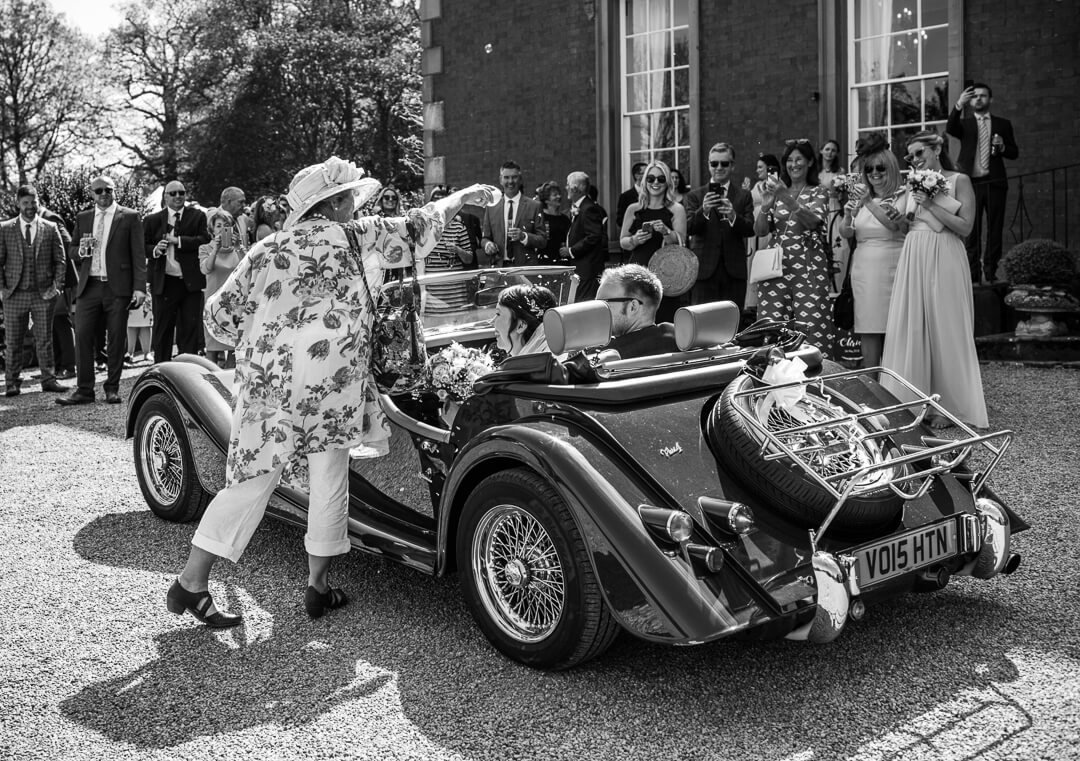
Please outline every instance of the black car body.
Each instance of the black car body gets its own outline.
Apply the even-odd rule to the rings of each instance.
[[[876,372],[823,368],[820,353],[791,331],[774,328],[741,336],[744,343],[774,342],[787,358],[803,360],[806,379],[765,384],[747,363],[762,350],[732,340],[728,308],[709,305],[687,311],[681,353],[634,360],[577,354],[578,371],[548,355],[511,358],[479,383],[449,428],[441,424],[433,397],[381,397],[394,431],[389,457],[354,462],[350,485],[350,536],[354,548],[389,558],[431,575],[459,572],[467,600],[483,632],[504,654],[539,668],[567,668],[601,653],[621,629],[651,641],[690,645],[738,635],[830,641],[871,602],[913,591],[940,590],[955,573],[984,578],[1015,570],[1020,558],[1010,547],[1011,534],[1028,527],[987,487],[986,478],[1008,448],[1010,432],[980,433],[958,423],[959,439],[941,439],[922,423],[928,411],[948,414],[931,398],[915,392],[903,403],[878,384]],[[193,520],[222,486],[232,409],[231,375],[197,356],[156,365],[139,378],[129,399],[128,422],[140,483],[151,509],[168,520]],[[478,345],[491,339],[490,296],[513,281],[545,282],[569,302],[569,267],[430,276],[425,284],[469,278],[474,305],[457,319],[445,316],[427,332],[432,350],[451,340]],[[603,346],[605,305],[562,306],[545,320],[554,352]],[[305,523],[306,495],[283,484],[267,511],[286,522]],[[785,390],[801,398],[792,406],[779,403]]]

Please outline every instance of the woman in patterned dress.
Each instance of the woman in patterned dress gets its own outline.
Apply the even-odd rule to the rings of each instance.
[[[830,356],[833,344],[832,301],[830,297],[830,259],[822,233],[828,208],[828,195],[819,185],[815,154],[809,140],[786,140],[786,149],[782,157],[780,178],[767,176],[761,207],[755,219],[755,235],[763,236],[772,232],[783,253],[783,276],[758,283],[758,318],[782,321],[795,320],[810,342],[816,345],[824,357]]]
[[[494,189],[480,185],[397,218],[369,217],[353,220],[354,209],[370,198],[380,185],[351,163],[334,157],[299,171],[290,184],[288,198],[291,211],[281,234],[258,241],[205,308],[205,321],[215,336],[236,346],[236,397],[227,462],[226,485],[208,506],[193,539],[187,564],[167,595],[167,608],[178,615],[188,611],[212,627],[235,626],[242,616],[217,611],[208,592],[209,575],[219,556],[237,562],[262,518],[268,501],[280,479],[310,491],[305,540],[309,568],[305,607],[312,619],[348,603],[343,591],[328,587],[330,558],[348,552],[348,477],[350,450],[357,456],[379,456],[388,452],[389,428],[378,404],[370,372],[374,300],[386,269],[406,262],[412,242],[420,259],[435,246],[446,220],[466,201],[487,203]]]
[[[907,193],[899,223],[908,230],[899,259],[886,328],[883,364],[923,392],[940,395],[940,404],[962,421],[977,427],[989,426],[974,338],[972,286],[964,242],[974,223],[975,199],[970,178],[953,170],[941,136],[932,130],[914,134],[907,144],[908,158],[913,168],[933,170],[945,175],[948,199],[932,200],[922,190]],[[887,376],[881,383],[904,400],[910,394]],[[933,414],[926,420],[931,427],[940,428],[952,425],[947,417]]]

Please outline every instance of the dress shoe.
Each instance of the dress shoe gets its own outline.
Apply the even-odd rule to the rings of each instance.
[[[118,404],[122,402],[121,396],[118,392],[114,391],[105,391],[105,401],[110,404]]]
[[[130,354],[126,354],[123,358],[123,366],[126,368],[131,368],[135,366],[134,358]]]
[[[327,610],[333,610],[347,605],[349,601],[343,590],[331,588],[325,593],[320,593],[312,586],[308,586],[305,595],[305,608],[309,616],[313,619],[323,616]]]
[[[70,387],[62,385],[54,379],[50,379],[50,380],[42,382],[41,387],[43,391],[57,393],[69,391]]]
[[[9,397],[13,397],[19,395],[21,390],[18,384],[12,385],[7,385],[5,391],[5,396]]]
[[[97,372],[104,372],[107,368],[107,364],[104,362],[98,362],[94,365]]]
[[[169,589],[166,602],[168,610],[177,615],[181,615],[185,612],[189,612],[200,621],[213,628],[228,628],[242,623],[242,616],[218,611],[207,615],[207,611],[213,603],[212,598],[208,591],[196,593],[189,591],[183,587],[177,578]]]
[[[63,405],[71,405],[90,404],[95,402],[95,398],[93,394],[87,394],[76,389],[63,396],[57,398],[56,403]]]
[[[72,379],[76,377],[76,373],[74,369],[63,369],[56,373],[56,379],[63,380]]]

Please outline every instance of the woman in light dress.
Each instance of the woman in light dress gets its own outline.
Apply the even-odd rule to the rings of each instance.
[[[963,422],[978,427],[989,426],[973,332],[973,294],[964,240],[972,228],[975,212],[975,199],[970,178],[953,170],[941,136],[932,130],[915,134],[907,144],[909,162],[914,169],[934,170],[946,176],[947,200],[936,201],[921,191],[911,191],[905,196],[900,223],[907,231],[898,266],[887,323],[882,365],[893,370],[923,392],[940,395],[940,405]],[[932,427],[948,427],[948,418],[932,414],[927,421]],[[882,383],[903,399],[908,395],[887,376]]]
[[[900,229],[900,213],[895,206],[901,182],[899,164],[882,136],[878,135],[876,140],[861,142],[861,181],[849,189],[849,196],[839,228],[840,235],[857,241],[850,263],[855,312],[854,332],[860,337],[864,368],[880,365],[893,286],[904,237]]]
[[[238,232],[234,226],[234,217],[225,209],[209,209],[208,214],[208,226],[212,237],[210,242],[199,247],[199,256],[200,270],[206,277],[204,296],[207,301],[219,290],[245,254],[244,247],[240,245]],[[204,334],[206,358],[223,368],[232,364],[232,347],[219,340],[204,325]]]

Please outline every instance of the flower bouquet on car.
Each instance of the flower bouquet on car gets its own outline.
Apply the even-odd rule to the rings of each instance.
[[[920,191],[926,194],[932,202],[950,213],[954,213],[962,206],[957,200],[948,195],[948,186],[945,178],[939,171],[924,169],[914,169],[909,172],[906,182],[907,188],[912,192]],[[913,206],[909,201],[907,216],[909,222],[914,220],[916,216],[927,224],[936,232],[944,231],[944,225],[930,213],[924,210],[918,205]]]
[[[493,371],[496,367],[493,358],[488,354],[480,350],[466,347],[456,342],[452,343],[430,357],[426,369],[426,384],[443,402],[443,419],[451,426],[461,403],[474,394],[473,386],[477,379]]]

